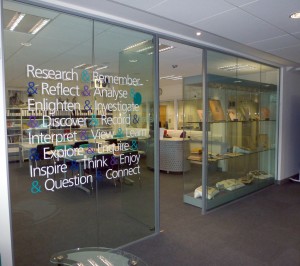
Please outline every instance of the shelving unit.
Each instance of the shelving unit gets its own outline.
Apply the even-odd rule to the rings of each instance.
[[[262,82],[262,74],[266,80],[267,74],[257,73],[248,79],[247,75],[240,75],[238,70],[225,76],[216,75],[212,70],[215,66],[207,66],[210,71],[207,76],[207,82],[204,87],[201,76],[197,76],[185,78],[183,83],[184,99],[183,115],[184,119],[183,127],[190,142],[190,153],[183,156],[191,162],[191,170],[183,173],[184,181],[184,202],[201,208],[205,211],[216,207],[263,188],[273,183],[276,176],[277,132],[277,100],[278,88],[277,84]],[[277,70],[265,67],[269,71],[275,76]],[[194,132],[201,132],[197,138],[193,138]]]
[[[15,161],[19,160],[19,150],[18,148],[21,141],[22,136],[21,131],[21,123],[22,125],[21,118],[21,113],[19,108],[8,108],[6,114],[7,112],[7,121],[6,119],[7,127],[7,135],[8,151],[9,161]]]

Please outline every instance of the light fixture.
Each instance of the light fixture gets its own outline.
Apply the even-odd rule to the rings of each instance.
[[[126,48],[122,51],[126,51],[134,48],[142,45],[148,42],[148,40],[146,40],[141,42],[140,42],[127,47],[128,48]]]
[[[29,31],[29,33],[33,34],[33,35],[40,31],[50,20],[51,19],[43,19],[43,18],[39,20]]]
[[[97,67],[99,65],[93,65],[89,66],[85,68],[86,70]]]
[[[249,65],[244,65],[237,64],[233,65],[228,65],[220,67],[218,67],[218,69],[228,71],[244,70],[249,70],[256,69],[256,67]]]
[[[32,44],[29,42],[22,42],[21,45],[26,47],[30,47]]]
[[[166,76],[160,77],[160,79],[164,79],[175,80],[182,80],[182,76],[178,76],[172,75],[170,76]]]
[[[159,44],[159,52],[163,52],[176,48],[173,46],[171,46],[163,44]],[[149,54],[148,52],[148,55],[152,55],[153,53],[154,52],[150,52]]]
[[[159,52],[164,52],[169,50],[174,49],[174,46],[169,46],[161,48],[160,47]]]
[[[139,61],[135,59],[134,59],[130,59],[129,62],[131,63],[135,63]]]
[[[296,13],[292,13],[289,17],[293,19],[300,19],[300,12],[294,12]]]
[[[16,13],[13,17],[9,23],[7,27],[10,31],[14,31],[14,30],[25,16],[25,14],[23,13]]]
[[[196,32],[196,35],[199,36],[203,33],[200,32]]]
[[[109,67],[107,66],[103,66],[98,68],[97,67],[96,71],[99,70],[105,69]]]
[[[78,65],[72,68],[75,68],[73,69],[79,68],[86,65],[85,63]]]
[[[138,53],[148,50],[153,48],[153,46],[147,46],[147,47],[137,50]]]

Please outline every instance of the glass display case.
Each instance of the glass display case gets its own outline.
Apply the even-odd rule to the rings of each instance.
[[[190,154],[184,154],[194,166],[191,172],[184,174],[184,202],[203,208],[206,211],[272,184],[276,176],[277,132],[277,107],[279,70],[275,68],[252,61],[215,52],[207,52],[207,78],[205,84],[200,76],[187,78],[184,82],[184,123],[187,137],[191,141]],[[205,127],[202,121],[206,122]]]

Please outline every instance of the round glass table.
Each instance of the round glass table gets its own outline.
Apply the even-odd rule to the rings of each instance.
[[[130,253],[121,250],[98,247],[89,247],[87,248],[81,248],[59,252],[53,255],[50,260],[51,263],[59,265],[80,266],[148,266],[143,260],[136,256]]]

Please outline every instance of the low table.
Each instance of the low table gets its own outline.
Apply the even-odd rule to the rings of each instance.
[[[53,255],[50,260],[51,263],[59,265],[80,266],[96,266],[94,265],[101,266],[148,266],[143,260],[136,256],[130,253],[120,250],[116,249],[112,249],[100,247],[89,247],[87,248],[81,248],[59,252]]]

